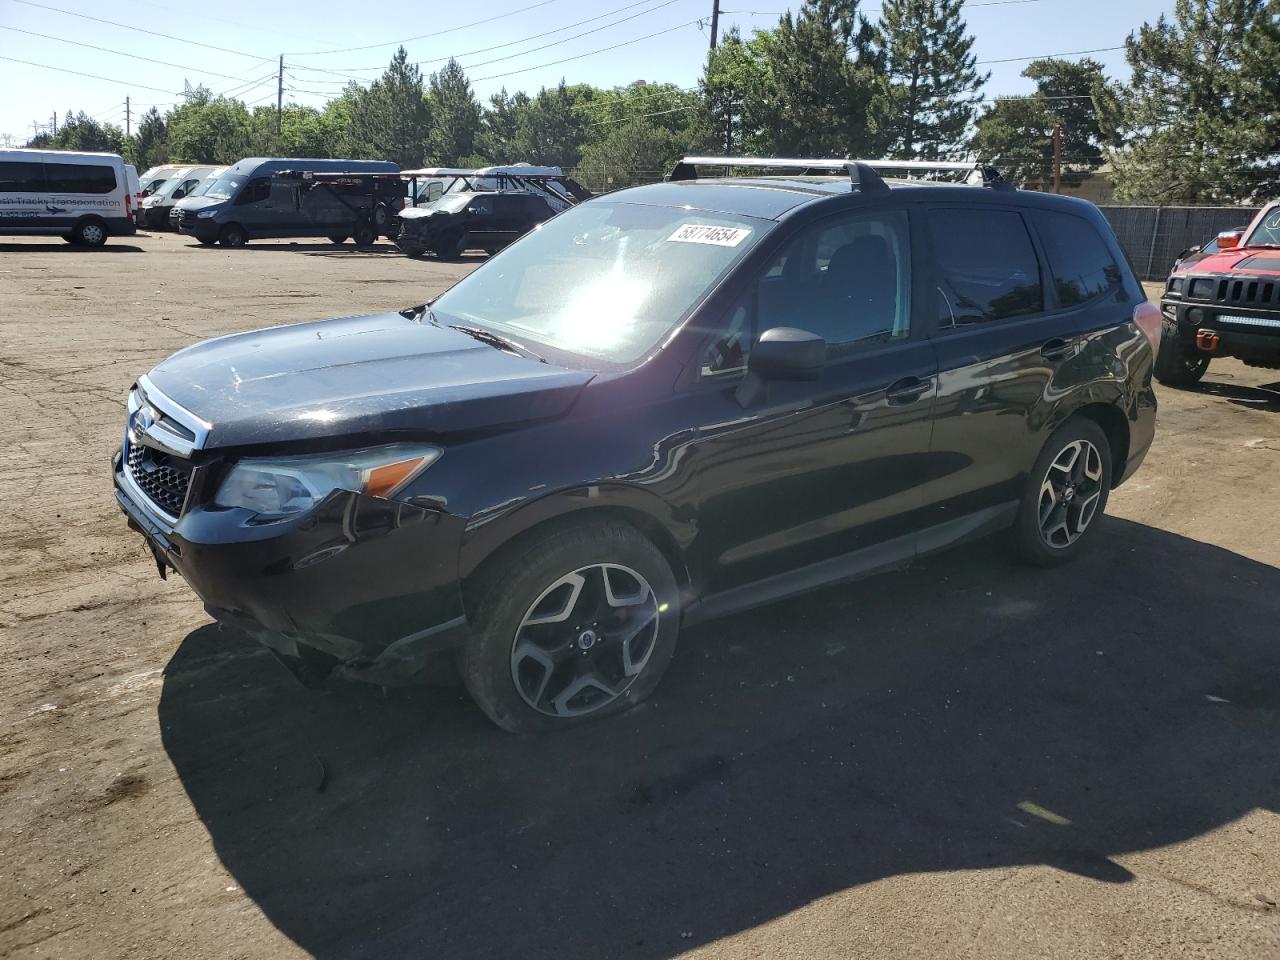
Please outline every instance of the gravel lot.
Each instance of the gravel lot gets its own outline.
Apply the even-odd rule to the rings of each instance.
[[[75,958],[338,957],[787,958],[1280,957],[1280,374],[1219,361],[1198,391],[1162,391],[1158,439],[1141,473],[1112,498],[1105,538],[1087,563],[1043,573],[1011,566],[997,542],[971,545],[892,574],[690,630],[658,696],[633,713],[557,736],[521,740],[495,731],[457,688],[304,690],[243,636],[213,627],[179,577],[164,583],[113,503],[109,471],[132,379],[181,345],[234,330],[418,304],[471,268],[306,242],[221,251],[162,234],[79,251],[56,239],[0,244],[0,512],[0,956]]]

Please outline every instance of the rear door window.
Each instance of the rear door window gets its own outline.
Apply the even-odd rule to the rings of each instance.
[[[1122,286],[1122,273],[1109,248],[1095,227],[1084,219],[1073,215],[1053,212],[1038,212],[1036,222],[1060,304],[1064,307],[1078,306]]]
[[[931,210],[927,218],[938,275],[940,325],[944,328],[998,321],[1038,314],[1044,311],[1043,287],[1038,259],[1026,224],[1019,213],[1005,210],[948,208]]]

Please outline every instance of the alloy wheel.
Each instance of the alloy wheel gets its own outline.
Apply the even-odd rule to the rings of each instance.
[[[1038,513],[1041,536],[1049,547],[1059,549],[1069,547],[1080,538],[1094,518],[1103,488],[1103,458],[1097,447],[1089,440],[1079,439],[1068,443],[1051,463],[1041,484],[1038,505]]]
[[[562,718],[582,716],[600,710],[624,694],[644,669],[654,649],[659,625],[659,603],[648,581],[634,569],[618,564],[601,563],[585,566],[563,576],[546,588],[529,608],[516,631],[511,651],[511,675],[518,692],[527,705],[543,714]]]

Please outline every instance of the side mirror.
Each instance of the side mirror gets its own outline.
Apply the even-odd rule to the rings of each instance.
[[[750,352],[748,360],[748,372],[755,374],[763,380],[809,381],[819,379],[826,360],[826,343],[823,338],[804,330],[788,327],[776,327],[763,332]]]
[[[465,209],[467,213],[474,216],[484,214],[482,208],[473,206],[470,206]]]
[[[1242,240],[1242,233],[1239,231],[1225,231],[1218,234],[1217,239],[1218,245],[1220,250],[1228,250],[1237,248]]]

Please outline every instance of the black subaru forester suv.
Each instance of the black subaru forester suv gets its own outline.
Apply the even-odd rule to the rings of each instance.
[[[992,171],[978,171],[984,186],[885,181],[868,162],[686,159],[664,183],[620,191],[570,208],[486,263],[432,303],[394,312],[231,335],[185,348],[140,378],[129,396],[124,446],[115,466],[116,494],[131,526],[144,534],[161,568],[180,571],[216,619],[250,631],[302,675],[336,674],[383,683],[420,676],[455,655],[468,689],[491,720],[510,731],[548,730],[631,706],[652,691],[671,660],[681,626],[890,567],[981,534],[1006,529],[1022,558],[1041,565],[1071,559],[1093,540],[1110,490],[1135,472],[1152,442],[1156,403],[1150,381],[1160,323],[1103,218],[1088,202],[1013,190]],[[698,167],[722,164],[793,171],[780,176],[698,179]]]

